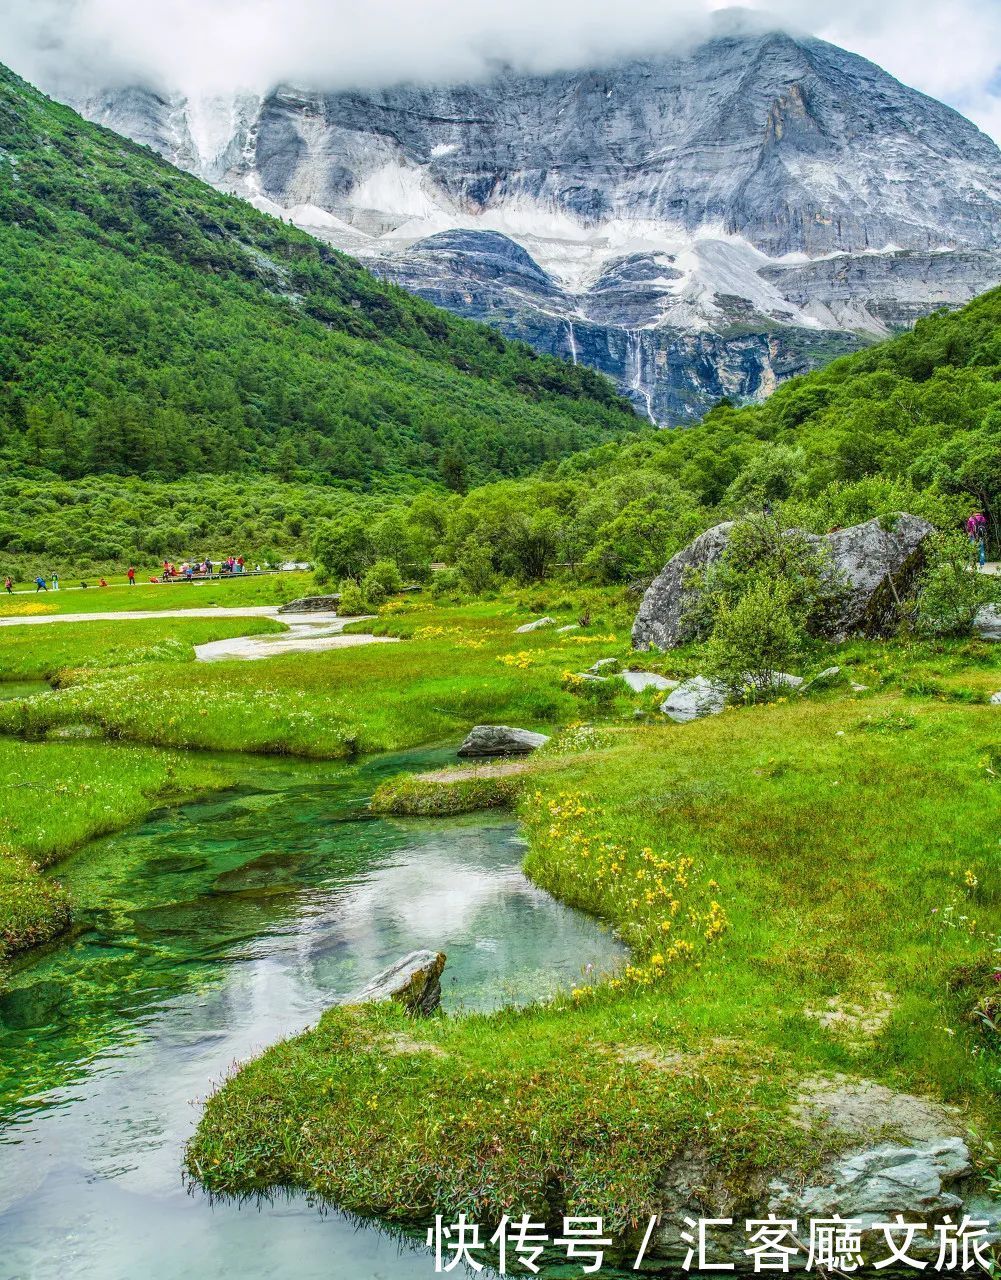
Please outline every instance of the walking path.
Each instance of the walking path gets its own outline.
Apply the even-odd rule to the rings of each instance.
[[[112,621],[121,619],[130,620],[150,620],[162,618],[249,617],[278,617],[279,605],[249,606],[217,606],[180,609],[90,612],[0,617],[0,626],[33,625],[67,622]],[[334,618],[334,614],[325,615],[285,615],[289,618],[311,617]]]
[[[227,660],[257,660],[292,652],[315,652],[378,643],[394,643],[398,638],[374,636],[370,634],[342,635],[345,625],[369,618],[341,617],[332,612],[280,614],[278,606],[209,607],[171,610],[76,613],[0,618],[0,626],[39,625],[70,622],[235,617],[273,617],[287,627],[286,631],[274,634],[236,637],[195,646],[196,660],[204,662]]]

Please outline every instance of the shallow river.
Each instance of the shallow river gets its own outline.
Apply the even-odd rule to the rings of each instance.
[[[511,823],[478,819],[438,825],[366,819],[362,802],[384,775],[443,762],[447,753],[383,757],[358,767],[252,761],[241,792],[160,813],[140,829],[94,844],[59,867],[78,905],[78,928],[70,940],[19,966],[0,1002],[0,1279],[97,1280],[211,1278],[398,1280],[434,1275],[430,1255],[369,1223],[360,1225],[294,1197],[263,1204],[214,1203],[181,1185],[182,1150],[197,1121],[201,1100],[233,1063],[314,1022],[325,1008],[410,950],[426,946],[447,951],[444,1007],[482,1009],[533,998],[578,980],[585,964],[608,970],[620,956],[616,944],[596,923],[556,903],[527,882],[519,868],[523,849]]]

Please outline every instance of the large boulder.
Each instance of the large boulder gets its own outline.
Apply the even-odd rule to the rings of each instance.
[[[724,710],[726,703],[726,691],[722,684],[709,680],[702,676],[695,676],[678,685],[661,705],[661,711],[671,719],[679,723],[685,723],[698,718],[718,714]]]
[[[828,631],[831,638],[842,639],[851,634],[880,635],[893,626],[899,614],[899,604],[909,593],[917,575],[924,565],[924,542],[934,529],[930,522],[907,513],[898,513],[887,522],[892,526],[887,528],[877,519],[831,533],[817,540],[829,553],[832,571],[845,590],[841,606]]]
[[[709,529],[671,559],[646,591],[633,626],[632,639],[634,648],[646,648],[652,645],[665,649],[676,647],[692,637],[687,623],[686,614],[694,596],[685,580],[691,572],[699,572],[716,563],[727,549],[733,522],[726,522]]]
[[[349,999],[348,1003],[356,1004],[395,1001],[401,1004],[414,1016],[428,1016],[439,1007],[441,996],[440,978],[446,962],[445,953],[421,950],[409,954],[374,978],[365,988]]]
[[[923,543],[934,528],[929,522],[907,513],[898,513],[884,523],[876,519],[822,536],[789,530],[826,554],[832,582],[840,591],[840,601],[825,625],[823,634],[832,639],[842,639],[851,634],[879,635],[887,630],[896,618],[900,601],[908,594],[914,578],[923,563]],[[719,561],[727,550],[733,524],[725,523],[711,528],[671,559],[646,592],[632,629],[633,646],[673,648],[693,638],[688,615],[699,594],[689,578]]]
[[[340,594],[334,594],[304,597],[293,600],[281,606],[278,610],[279,614],[295,614],[319,612],[336,612],[340,601]]]
[[[472,729],[460,747],[457,754],[461,757],[486,757],[528,754],[550,741],[547,735],[523,729],[500,725],[478,725]]]

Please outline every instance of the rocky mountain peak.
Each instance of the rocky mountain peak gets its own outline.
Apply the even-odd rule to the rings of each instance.
[[[95,95],[82,104],[85,113],[156,147],[172,160],[360,257],[375,270],[447,307],[488,321],[535,346],[609,371],[653,420],[671,422],[698,414],[723,394],[739,400],[766,393],[779,379],[906,324],[937,306],[959,304],[1001,279],[1001,151],[958,113],[901,84],[866,60],[820,41],[770,30],[719,33],[693,49],[578,71],[531,75],[504,69],[480,81],[457,85],[400,85],[370,92],[321,92],[286,85],[261,98],[237,95],[194,102],[139,90]]]

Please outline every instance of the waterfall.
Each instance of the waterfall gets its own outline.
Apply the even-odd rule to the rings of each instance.
[[[643,381],[643,357],[640,332],[633,330],[627,330],[627,364],[626,375],[629,380],[628,385],[633,392],[642,397],[646,407],[646,413],[651,424],[658,425],[652,409],[652,394]]]
[[[571,320],[567,320],[568,337],[572,362],[574,366],[578,366],[578,350],[576,342],[573,323]]]

